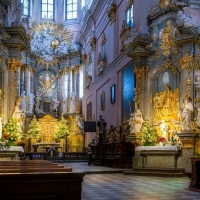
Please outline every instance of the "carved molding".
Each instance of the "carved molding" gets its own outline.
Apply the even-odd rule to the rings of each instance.
[[[110,8],[107,12],[107,13],[109,20],[111,26],[113,22],[116,21],[116,15],[117,5],[114,3],[112,3]]]
[[[182,148],[189,149],[190,148],[194,148],[194,139],[192,138],[182,138],[184,139],[180,139],[182,143]]]
[[[6,62],[8,69],[8,71],[14,71],[14,72],[18,70],[18,67],[19,69],[22,65],[22,64],[21,60],[17,60],[13,58],[8,58]]]

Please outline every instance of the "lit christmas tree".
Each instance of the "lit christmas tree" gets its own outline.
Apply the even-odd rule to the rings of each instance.
[[[34,114],[34,118],[33,118],[29,127],[29,129],[27,133],[28,133],[28,137],[30,138],[33,138],[39,140],[41,135],[41,131],[40,126]]]
[[[141,131],[142,133],[141,137],[143,145],[146,146],[150,146],[154,145],[154,144],[157,140],[157,133],[152,124],[147,120],[146,119],[144,123],[143,123]]]
[[[11,117],[10,117],[7,123],[4,128],[4,138],[5,138],[10,142],[14,142],[19,139],[20,135],[19,134],[19,129],[18,124],[15,118]]]
[[[66,124],[67,121],[65,120],[63,116],[62,116],[60,121],[59,122],[58,128],[56,132],[55,133],[55,138],[57,142],[59,139],[65,138],[70,135],[69,134],[68,126]]]

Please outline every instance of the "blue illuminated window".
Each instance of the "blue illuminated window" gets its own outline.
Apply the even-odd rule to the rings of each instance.
[[[132,27],[130,28],[134,27],[133,13],[133,5],[132,5],[127,9],[126,14],[126,21],[129,26],[130,27]]]

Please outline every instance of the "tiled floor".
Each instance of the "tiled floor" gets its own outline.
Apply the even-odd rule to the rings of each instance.
[[[159,177],[146,176],[128,176],[121,173],[115,174],[86,174],[83,181],[82,186],[82,200],[200,200],[200,193],[191,191],[188,189],[189,183],[189,178],[185,177],[181,178]],[[100,167],[94,166],[87,166],[87,163],[68,163],[64,166],[71,166],[73,169],[73,171],[103,171],[114,170],[111,168]]]

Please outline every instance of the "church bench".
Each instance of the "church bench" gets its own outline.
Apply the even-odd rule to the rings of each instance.
[[[49,168],[44,167],[36,168],[35,167],[31,168],[32,167],[27,168],[26,166],[14,168],[10,168],[6,166],[6,168],[5,169],[1,169],[0,167],[0,173],[25,173],[40,172],[72,172],[72,168],[51,168],[47,167]]]
[[[83,176],[84,178],[85,173],[77,172],[76,173],[70,172],[52,172],[42,173],[32,172],[30,173],[0,173],[0,188],[1,200],[9,200],[13,199],[18,200],[26,199],[37,200],[46,199],[53,200],[81,200],[81,195]]]
[[[0,165],[0,169],[4,169],[7,168],[11,169],[20,168],[28,168],[26,169],[31,168],[60,168],[61,169],[65,167],[61,165],[56,166],[55,164],[55,166],[45,165],[44,166],[40,165],[8,165],[4,164],[6,165]]]
[[[2,162],[3,164],[7,163],[10,164],[8,163],[13,164],[11,163],[18,164],[32,164],[32,165],[36,164],[51,165],[55,165],[55,163],[45,160],[19,160],[13,161],[9,160],[11,161],[0,161],[0,165]]]

